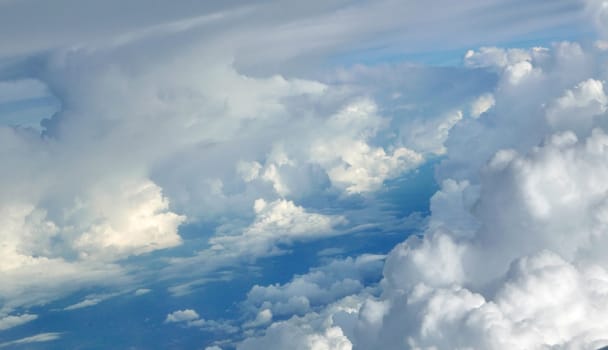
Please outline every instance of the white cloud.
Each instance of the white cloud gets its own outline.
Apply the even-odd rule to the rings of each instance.
[[[239,234],[213,237],[210,241],[212,251],[220,252],[225,251],[231,254],[238,254],[246,256],[263,256],[277,249],[279,244],[289,245],[296,241],[309,240],[317,238],[336,235],[335,227],[346,223],[346,219],[342,216],[326,215],[314,213],[309,213],[303,208],[290,201],[279,199],[269,203],[260,198],[254,202],[255,220]]]
[[[103,301],[103,299],[99,298],[88,298],[82,301],[68,306],[63,309],[67,311],[74,310],[84,308],[96,305]]]
[[[424,158],[415,151],[402,147],[397,147],[388,152],[383,148],[370,146],[367,142],[382,126],[385,120],[377,115],[377,106],[373,101],[361,100],[352,103],[330,118],[327,122],[327,129],[332,132],[332,136],[316,140],[311,147],[311,158],[323,166],[333,184],[350,194],[370,192],[379,189],[385,180],[393,178],[421,164]]]
[[[37,305],[43,304],[77,291],[85,287],[95,286],[111,288],[130,283],[130,279],[126,275],[125,271],[116,264],[102,264],[95,262],[69,262],[62,259],[52,259],[46,258],[17,255],[12,257],[19,260],[19,266],[5,270],[0,276],[0,294],[6,301],[3,305],[3,311],[8,311],[22,306]]]
[[[0,318],[0,331],[8,329],[36,320],[39,316],[32,314],[23,314],[19,315],[10,315]]]
[[[47,342],[56,340],[61,337],[61,333],[50,332],[48,333],[42,333],[27,337],[7,342],[0,343],[0,348],[2,348],[17,345],[37,343]]]
[[[287,78],[301,75],[297,60],[367,47],[382,35],[382,45],[393,50],[432,48],[445,39],[445,27],[435,25],[449,17],[453,46],[482,41],[492,33],[507,39],[569,22],[558,14],[577,12],[549,2],[523,5],[507,18],[517,18],[516,26],[491,25],[492,30],[480,31],[469,18],[483,19],[488,23],[503,23],[502,1],[432,2],[440,11],[427,12],[428,5],[390,1],[349,4],[322,4],[316,1],[289,8],[275,2],[242,5],[186,4],[160,5],[152,11],[124,11],[119,1],[112,0],[85,5],[71,3],[74,15],[61,14],[62,4],[39,3],[37,12],[26,8],[30,2],[1,2],[0,7],[0,30],[7,38],[0,49],[0,89],[12,91],[3,100],[12,101],[52,91],[61,102],[61,110],[44,123],[44,133],[0,126],[0,200],[0,294],[3,315],[23,306],[44,304],[78,290],[92,286],[115,287],[130,283],[139,271],[129,257],[178,246],[182,241],[177,228],[187,220],[217,222],[220,227],[205,249],[184,264],[200,274],[277,253],[296,242],[342,234],[349,219],[330,206],[316,207],[305,199],[319,193],[370,194],[381,189],[385,181],[396,178],[422,164],[425,153],[446,154],[445,168],[462,166],[461,173],[477,172],[490,156],[524,130],[533,130],[517,151],[539,144],[539,131],[520,119],[504,131],[500,126],[512,122],[498,106],[512,106],[531,91],[547,91],[545,97],[558,97],[553,89],[536,89],[553,65],[578,77],[576,81],[554,79],[555,90],[587,79],[577,70],[586,68],[575,45],[560,45],[553,64],[543,65],[547,50],[516,50],[484,49],[466,56],[465,62],[473,67],[491,66],[502,75],[496,98],[497,129],[504,137],[486,131],[484,118],[464,121],[458,106],[441,106],[433,121],[416,127],[417,140],[409,140],[403,131],[414,124],[397,122],[386,114],[376,99],[347,83],[335,85],[311,79]],[[466,264],[444,267],[466,255],[458,239],[439,236],[407,251],[410,271],[425,264],[450,276],[411,275],[438,284],[466,280]],[[304,331],[302,346],[350,348],[351,340],[332,322]],[[475,187],[475,179],[448,171],[459,185],[453,191],[445,185],[443,203],[454,203],[468,180]],[[361,285],[346,278],[335,289],[320,288],[328,299],[361,289]],[[446,209],[433,223],[448,229],[455,210]],[[67,308],[85,307],[100,301],[93,296]],[[191,326],[221,327],[196,316]],[[470,123],[480,129],[459,131],[453,126]],[[51,339],[57,334],[43,334],[21,342]],[[278,74],[276,62],[295,67]],[[429,256],[439,252],[454,253],[433,261]],[[457,223],[460,231],[471,231],[467,221]],[[478,161],[457,162],[458,153]],[[460,142],[458,137],[478,140],[479,145]],[[551,13],[531,19],[529,12],[541,13]],[[474,148],[473,152],[461,152],[463,147]],[[267,16],[281,10],[281,16]],[[596,216],[604,215],[600,205]]]
[[[443,185],[431,200],[431,215],[424,235],[411,237],[393,249],[386,259],[380,296],[358,295],[360,304],[347,316],[331,305],[285,321],[274,321],[263,335],[252,336],[239,346],[244,349],[270,348],[291,336],[307,342],[313,334],[321,336],[331,329],[339,330],[353,348],[362,349],[499,349],[523,348],[598,349],[608,345],[608,324],[605,319],[608,296],[608,262],[603,248],[608,240],[606,218],[607,187],[604,180],[608,175],[608,137],[605,132],[605,95],[602,82],[606,74],[578,44],[561,43],[548,50],[516,50],[484,49],[466,55],[472,67],[489,67],[499,75],[492,118],[473,118],[464,120],[448,135],[446,159],[438,169],[437,178]]]
[[[118,195],[109,196],[105,193],[94,193],[91,201],[77,204],[70,216],[75,217],[80,221],[82,216],[94,215],[98,212],[102,214],[102,218],[91,217],[86,219],[93,221],[93,225],[83,228],[85,232],[75,241],[75,245],[84,257],[99,254],[127,255],[144,253],[159,249],[171,247],[181,244],[181,239],[177,231],[178,227],[186,218],[169,211],[169,204],[167,199],[162,196],[160,188],[152,182],[145,182],[122,189]]]
[[[145,288],[144,288],[140,288],[136,290],[132,293],[136,296],[141,296],[149,293],[153,290]]]
[[[444,144],[449,135],[449,131],[458,123],[463,119],[463,114],[461,110],[451,111],[437,118],[420,120],[416,120],[415,122],[409,123],[404,126],[403,138],[407,140],[411,146],[420,152],[429,153],[435,155],[441,155],[445,154],[447,150]],[[421,155],[416,155],[418,162],[422,161]]]
[[[178,310],[168,314],[165,320],[165,323],[175,323],[188,322],[196,320],[200,318],[199,314],[194,310],[190,309],[186,309],[182,310]]]
[[[165,319],[164,323],[173,323],[189,327],[198,328],[210,332],[228,334],[232,334],[238,331],[238,328],[227,322],[220,322],[213,320],[208,320],[201,318],[195,310],[189,309],[185,309],[181,310],[178,310],[168,314]]]
[[[273,315],[272,311],[269,309],[264,309],[260,311],[259,311],[254,320],[244,323],[243,326],[245,328],[250,328],[262,326],[269,324],[272,321]]]
[[[334,325],[334,321],[330,315],[326,314],[309,313],[304,317],[299,317],[295,316],[287,321],[282,321],[274,323],[268,328],[263,336],[257,337],[252,337],[237,345],[237,349],[242,350],[265,349],[283,349],[287,348],[299,350],[311,349],[318,350],[330,349],[341,350],[352,350],[352,344],[344,334],[342,328]],[[333,311],[336,313],[340,312],[346,315],[353,312],[352,307],[346,307],[339,305],[333,307]]]
[[[490,93],[480,95],[476,100],[472,102],[470,109],[470,113],[473,118],[479,118],[483,114],[490,110],[495,104],[494,96]]]
[[[94,306],[108,299],[121,295],[123,293],[111,293],[107,294],[98,294],[90,295],[86,297],[81,301],[77,303],[69,305],[62,310],[67,311],[75,310],[92,306]]]
[[[334,260],[323,266],[311,269],[307,274],[294,276],[290,282],[283,284],[277,284],[266,286],[255,285],[248,293],[245,305],[256,310],[271,310],[273,315],[286,316],[295,314],[302,315],[320,306],[326,305],[346,296],[359,293],[364,290],[366,284],[378,280],[381,274],[384,255],[362,255],[355,259],[349,258],[342,260]]]
[[[565,91],[564,95],[556,99],[547,109],[547,118],[550,125],[557,130],[569,130],[576,131],[579,135],[583,133],[589,132],[593,124],[593,118],[605,112],[607,107],[608,99],[604,91],[603,82],[592,79],[588,79],[577,84],[573,89],[569,89]]]

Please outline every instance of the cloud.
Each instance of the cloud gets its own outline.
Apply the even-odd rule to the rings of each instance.
[[[102,300],[103,299],[97,298],[92,298],[90,299],[86,299],[82,301],[75,304],[70,305],[64,308],[64,310],[68,311],[73,310],[84,308],[92,306],[99,304]]]
[[[165,323],[176,323],[193,321],[199,319],[200,317],[197,312],[191,309],[185,309],[183,310],[178,310],[168,314],[165,320]]]
[[[537,160],[526,152],[556,129],[569,127],[563,115],[579,112],[590,125],[574,131],[577,140],[591,140],[584,133],[598,126],[604,102],[598,84],[604,77],[587,74],[596,66],[578,44],[562,43],[551,49],[507,50],[486,47],[466,54],[465,64],[471,70],[389,67],[351,69],[336,80],[305,72],[312,61],[382,46],[382,55],[433,49],[446,40],[445,23],[449,22],[449,49],[494,38],[508,40],[573,23],[582,8],[563,1],[526,2],[505,14],[503,1],[431,2],[438,11],[428,12],[428,5],[390,1],[346,3],[313,1],[287,8],[279,2],[151,4],[137,0],[126,9],[115,0],[84,5],[62,0],[52,5],[33,0],[0,3],[0,30],[7,37],[0,49],[0,94],[6,103],[43,97],[50,92],[60,102],[58,111],[43,121],[38,129],[0,125],[0,227],[0,296],[3,316],[25,307],[45,304],[88,287],[119,289],[147,278],[176,278],[175,294],[186,293],[191,286],[214,279],[216,271],[284,252],[299,242],[357,232],[362,221],[373,216],[384,233],[402,219],[376,197],[388,181],[398,179],[435,155],[445,156],[437,174],[444,187],[434,198],[428,236],[402,244],[388,261],[401,263],[412,276],[404,278],[387,265],[386,282],[411,287],[419,280],[447,289],[453,283],[467,284],[474,303],[478,301],[485,279],[469,280],[469,252],[477,253],[472,237],[494,238],[483,225],[497,213],[489,209],[500,194],[492,192],[501,175],[514,181],[534,170]],[[290,331],[304,326],[300,346],[348,347],[354,343],[353,330],[318,308],[340,297],[365,290],[362,279],[379,269],[379,262],[353,260],[312,271],[285,284],[259,289],[270,300],[269,315],[256,304],[256,321],[271,323],[284,299],[306,300],[322,323],[306,326],[306,314],[275,327]],[[574,137],[562,133],[542,152],[569,159],[556,148],[565,147],[576,157],[602,158],[582,150],[585,146],[566,146]],[[472,115],[485,113],[492,103],[492,118],[464,118],[472,100],[487,91],[488,77],[498,78],[493,103],[480,101]],[[186,223],[208,224],[191,251],[172,249],[190,238],[180,235],[179,228]],[[495,277],[521,254],[509,246],[485,274]],[[365,303],[363,321],[375,321],[389,304],[382,300]],[[198,317],[178,323],[193,327],[231,330],[230,326]],[[561,250],[549,245],[567,264],[574,264],[577,246]],[[528,165],[478,171],[501,149],[493,165],[519,163]],[[547,211],[542,192],[535,198],[517,203]],[[102,301],[93,294],[66,309],[90,306]],[[601,231],[602,211],[599,205],[589,231]],[[379,88],[363,87],[366,76],[385,81]],[[480,196],[478,208],[459,196]],[[369,206],[369,211],[349,208],[356,200]],[[300,283],[312,288],[299,294],[292,287]],[[530,247],[544,247],[545,233]],[[538,166],[562,166],[563,161],[542,163]],[[475,218],[454,219],[471,210]],[[593,173],[596,169],[584,162],[579,165]],[[407,93],[420,85],[421,95]],[[572,103],[588,95],[588,103]],[[395,103],[383,106],[388,95]],[[181,281],[195,273],[196,280]],[[433,273],[420,271],[426,264]],[[70,16],[59,12],[70,7]]]
[[[347,323],[352,325],[361,306],[362,298],[350,296],[333,303],[319,313],[312,312],[302,316],[293,316],[287,320],[275,322],[268,327],[263,335],[253,336],[238,344],[236,348],[240,350],[267,349],[282,349],[287,347],[295,349],[329,349],[350,350],[354,346],[345,334],[348,330]]]
[[[262,326],[269,324],[272,320],[273,316],[272,311],[268,309],[264,309],[260,311],[259,311],[254,320],[244,323],[243,326],[245,328],[252,328]]]
[[[149,293],[153,290],[145,288],[144,288],[140,288],[136,290],[132,293],[136,296],[141,296]]]
[[[260,258],[285,253],[284,248],[299,242],[330,237],[342,234],[338,227],[346,224],[347,220],[343,216],[337,215],[328,215],[307,212],[304,208],[296,205],[291,201],[280,199],[270,202],[260,198],[254,202],[255,220],[245,228],[237,228],[235,232],[219,234],[209,239],[210,248],[199,251],[194,257],[173,258],[167,270],[170,274],[176,271],[182,273],[191,266],[199,266],[199,273],[205,272],[210,273],[226,267],[233,266],[244,261],[254,261]],[[187,292],[192,283],[171,287],[172,292],[182,295]],[[203,278],[202,283],[208,281]]]
[[[313,337],[346,348],[369,349],[400,349],[404,346],[414,349],[445,349],[462,348],[485,349],[525,348],[596,349],[608,345],[605,320],[608,279],[607,260],[601,249],[606,240],[606,189],[608,138],[605,131],[604,71],[593,65],[575,69],[582,62],[594,62],[592,56],[577,44],[559,43],[551,49],[517,50],[485,49],[467,54],[468,64],[497,72],[500,77],[493,94],[495,103],[491,118],[473,118],[462,121],[448,134],[446,158],[438,168],[437,178],[442,188],[431,198],[431,214],[424,235],[411,237],[394,248],[386,259],[379,294],[353,294],[324,307],[284,321],[274,321],[263,334],[256,334],[238,345],[241,349],[280,348],[283,341],[294,337],[311,347]],[[347,315],[335,306],[353,299],[360,300]]]
[[[94,306],[108,299],[109,299],[120,295],[124,293],[112,293],[108,294],[96,294],[87,296],[86,298],[79,302],[68,306],[63,309],[64,311],[68,311]]]
[[[10,315],[0,318],[0,331],[8,329],[36,320],[39,316],[32,314],[22,314],[17,316],[15,315]]]
[[[579,134],[590,130],[593,124],[593,118],[602,114],[606,111],[606,105],[608,102],[608,98],[605,94],[602,82],[592,79],[588,79],[579,83],[572,89],[566,90],[563,96],[558,97],[547,109],[547,118],[550,125],[557,130],[574,130]],[[571,117],[576,115],[576,118]]]
[[[47,342],[56,340],[61,337],[61,333],[48,332],[50,333],[42,333],[12,341],[0,343],[0,348],[12,346],[17,345],[37,343]]]
[[[105,214],[105,219],[92,217],[87,219],[96,223],[83,229],[84,233],[73,243],[83,256],[112,254],[118,256],[142,254],[156,250],[175,246],[181,244],[181,239],[177,231],[178,226],[185,221],[185,217],[168,211],[169,204],[167,199],[163,197],[158,186],[150,182],[144,182],[125,189],[117,196],[108,197],[105,193],[94,193],[94,200],[89,203],[78,203],[71,214],[81,220],[79,216],[89,215],[96,212]]]
[[[495,100],[492,94],[486,93],[487,94],[480,95],[471,105],[470,113],[473,118],[478,118],[492,108],[495,104]]]
[[[178,310],[168,314],[164,322],[165,323],[173,323],[182,325],[186,327],[192,327],[201,329],[209,332],[227,334],[234,334],[239,329],[227,322],[220,322],[213,320],[208,320],[201,318],[195,310],[189,309],[184,309],[182,310]]]
[[[13,268],[4,296],[14,301],[14,307],[27,303],[47,302],[74,291],[66,284],[54,284],[53,279],[15,283],[27,274],[27,262],[49,262],[62,277],[68,270],[83,276],[75,290],[84,286],[124,284],[136,279],[132,274],[150,275],[138,268],[136,259],[152,259],[185,241],[178,231],[183,224],[203,222],[218,229],[206,233],[193,259],[185,259],[181,250],[169,259],[172,265],[204,264],[201,275],[248,260],[279,253],[299,242],[354,232],[362,216],[352,219],[336,211],[347,196],[371,198],[389,182],[415,169],[426,160],[426,148],[439,149],[460,114],[445,114],[455,106],[435,106],[440,116],[438,136],[435,122],[417,127],[420,137],[434,140],[430,146],[409,142],[404,135],[386,136],[393,131],[391,123],[406,131],[409,115],[398,120],[379,106],[383,98],[352,84],[359,79],[354,72],[347,83],[274,71],[269,74],[254,74],[238,64],[248,65],[247,51],[223,46],[227,41],[219,38],[193,39],[196,28],[210,26],[239,17],[244,12],[261,10],[251,3],[252,8],[213,6],[214,13],[189,19],[190,11],[180,6],[168,19],[160,13],[132,24],[123,17],[107,32],[94,30],[100,23],[56,42],[57,47],[47,48],[48,43],[18,42],[11,52],[44,53],[3,62],[0,75],[7,87],[15,82],[49,92],[61,103],[59,111],[42,122],[42,137],[37,131],[8,127],[0,128],[3,152],[0,156],[7,170],[0,175],[0,196],[6,209],[0,210],[0,221],[10,228],[0,233],[7,245],[0,266]],[[434,85],[446,75],[413,69],[407,75]],[[304,6],[313,25],[327,20],[319,8]],[[260,198],[268,204],[263,211],[250,210]],[[366,10],[355,5],[347,11],[358,17]],[[458,100],[470,101],[468,91],[458,91]],[[22,9],[2,4],[3,10],[21,13]],[[401,75],[401,67],[388,67],[393,75]],[[101,6],[104,11],[115,11],[112,4]],[[248,253],[247,239],[252,239],[253,252]],[[294,24],[303,11],[293,11]],[[382,14],[388,3],[373,10]],[[41,288],[47,282],[56,288]],[[387,216],[387,225],[396,218]],[[391,94],[399,86],[390,86]],[[181,273],[169,274],[181,279]],[[197,281],[210,276],[196,276]]]
[[[341,216],[333,216],[314,213],[309,213],[303,208],[296,205],[290,201],[280,199],[269,203],[260,198],[255,201],[254,206],[256,216],[254,222],[244,229],[241,234],[220,236],[215,237],[210,240],[212,251],[228,251],[232,253],[259,256],[267,254],[281,244],[289,245],[296,241],[307,240],[327,236],[332,236],[337,234],[333,227],[347,223],[346,219]]]
[[[342,297],[358,293],[364,290],[366,285],[380,277],[384,257],[380,255],[363,255],[356,258],[347,258],[343,260],[333,260],[325,265],[312,269],[306,274],[294,276],[288,283],[265,286],[254,285],[247,294],[246,307],[257,309],[261,311],[266,310],[272,311],[272,315],[289,316],[294,314],[303,315],[320,306],[326,305],[342,298]]]

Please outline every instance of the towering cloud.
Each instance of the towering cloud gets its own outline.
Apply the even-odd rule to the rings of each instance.
[[[452,349],[456,348],[489,349],[526,348],[595,349],[608,345],[608,324],[603,316],[608,310],[608,261],[601,251],[607,240],[605,206],[608,190],[604,180],[608,175],[608,137],[605,132],[606,115],[603,72],[591,66],[579,67],[578,62],[594,62],[593,54],[572,43],[559,43],[551,49],[509,50],[487,48],[465,54],[467,64],[496,71],[500,79],[491,101],[485,97],[475,102],[477,112],[449,134],[446,157],[439,168],[438,179],[444,184],[431,201],[431,217],[423,237],[412,237],[395,247],[386,259],[379,297],[359,293],[351,313],[338,312],[335,307],[348,299],[339,300],[321,311],[307,314],[305,323],[297,317],[274,323],[262,337],[247,339],[239,348],[254,349],[271,346],[270,340],[289,334],[308,333],[303,339],[315,337],[331,343],[334,334],[347,338],[326,348],[369,349]],[[311,330],[314,321],[324,325]]]

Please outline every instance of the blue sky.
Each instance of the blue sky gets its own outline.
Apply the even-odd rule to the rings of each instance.
[[[0,349],[289,349],[304,350],[431,349],[597,349],[608,345],[608,258],[602,248],[608,241],[608,96],[605,89],[608,40],[608,3],[602,0],[310,1],[304,3],[272,1],[74,1],[0,0],[0,273]]]

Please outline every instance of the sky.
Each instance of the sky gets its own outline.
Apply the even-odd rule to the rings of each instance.
[[[497,349],[598,350],[608,345],[608,162],[608,0],[375,0],[246,1],[144,0],[0,0],[0,349],[389,350]]]

